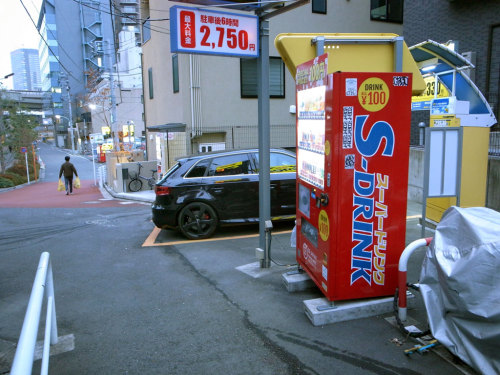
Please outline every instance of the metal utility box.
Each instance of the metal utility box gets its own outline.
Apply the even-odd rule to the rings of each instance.
[[[296,76],[297,92],[297,259],[329,301],[365,298],[393,295],[397,285],[397,268],[399,257],[405,246],[406,211],[412,84],[412,76],[408,73],[341,72],[329,74],[327,69],[328,59],[325,54],[298,66]]]

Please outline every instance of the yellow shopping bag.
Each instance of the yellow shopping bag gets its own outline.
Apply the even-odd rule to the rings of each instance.
[[[63,191],[65,190],[65,186],[61,179],[59,179],[57,190],[58,191]]]
[[[74,184],[74,188],[78,188],[77,189],[81,187],[81,185],[79,177],[76,177]]]

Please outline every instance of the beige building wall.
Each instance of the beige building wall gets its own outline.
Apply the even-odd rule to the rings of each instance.
[[[240,59],[231,57],[179,54],[179,93],[173,93],[172,78],[172,55],[170,51],[170,21],[152,21],[151,39],[143,44],[143,66],[146,127],[171,123],[185,123],[187,132],[185,154],[197,153],[199,144],[213,140],[214,136],[209,134],[213,132],[217,133],[215,138],[219,140],[223,131],[227,149],[254,146],[257,135],[258,111],[257,99],[240,98]],[[270,19],[270,56],[280,57],[274,46],[274,38],[280,33],[334,33],[338,32],[353,33],[380,32],[402,34],[402,24],[397,24],[370,20],[370,2],[365,0],[327,0],[327,15],[311,13],[311,3]],[[270,98],[270,118],[272,137],[272,147],[292,146],[296,143],[293,128],[295,122],[295,115],[290,113],[290,106],[295,104],[295,86],[294,79],[285,67],[285,98]],[[149,13],[151,19],[168,18],[168,9],[174,5],[188,6],[187,4],[160,0],[149,0],[142,3],[142,18],[146,18]],[[153,134],[148,139],[148,157],[153,158],[158,154]],[[149,96],[148,71],[151,67],[153,75],[153,100]],[[189,132],[201,123],[202,137],[197,137]],[[191,101],[192,91],[199,93],[200,101]],[[199,71],[199,82],[196,78]]]

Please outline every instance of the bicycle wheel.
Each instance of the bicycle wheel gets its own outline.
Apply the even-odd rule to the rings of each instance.
[[[139,179],[132,179],[129,183],[128,187],[130,192],[137,192],[141,190],[142,188],[142,181]]]
[[[156,183],[157,183],[156,174],[157,173],[153,173],[153,176],[147,180],[148,182],[148,184],[151,190],[153,190]]]

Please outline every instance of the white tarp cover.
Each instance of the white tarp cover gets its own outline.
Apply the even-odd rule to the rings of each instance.
[[[445,212],[441,221],[437,226],[435,236],[428,249],[424,260],[420,278],[421,290],[425,304],[432,334],[441,343],[470,366],[484,374],[500,374],[500,213],[489,209],[480,207],[464,208],[451,207]]]

